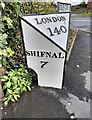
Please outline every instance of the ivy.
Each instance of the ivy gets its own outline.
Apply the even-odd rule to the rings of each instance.
[[[20,28],[18,15],[21,14],[26,14],[41,13],[56,12],[56,9],[52,1],[48,3],[46,2],[23,2],[17,1],[19,2],[2,2],[1,1],[0,6],[2,9],[2,19],[0,18],[0,56],[0,67],[4,68],[5,70],[5,75],[1,77],[2,85],[5,96],[3,100],[5,106],[7,106],[9,102],[9,101],[16,102],[22,93],[27,91],[28,90],[32,91],[31,90],[32,79],[34,76],[34,74],[33,74],[26,69],[25,65],[26,65],[24,52],[22,40]]]

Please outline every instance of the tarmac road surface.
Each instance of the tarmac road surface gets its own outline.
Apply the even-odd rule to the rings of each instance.
[[[92,34],[92,16],[88,16],[90,17],[72,17],[71,20],[71,27],[80,29],[81,30],[88,32],[91,32]]]

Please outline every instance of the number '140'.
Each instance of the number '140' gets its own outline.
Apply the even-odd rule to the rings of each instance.
[[[67,31],[66,27],[64,26],[60,26],[59,30],[56,26],[53,32],[51,29],[52,28],[46,28],[49,30],[50,34],[50,36],[54,36],[55,34],[58,35],[62,33],[60,32],[66,33]]]

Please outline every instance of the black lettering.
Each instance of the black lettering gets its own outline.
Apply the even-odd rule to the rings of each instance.
[[[62,21],[65,21],[66,20],[65,17],[61,16]]]
[[[52,22],[51,18],[49,17],[50,18],[46,18],[48,23]]]
[[[42,24],[41,20],[40,23],[36,17],[35,19],[37,23],[38,24]]]
[[[36,18],[33,20],[36,20],[37,24],[40,24],[45,23],[43,24],[54,22],[61,21],[65,21],[66,20],[64,16],[55,16],[57,17],[53,17],[41,18],[41,20]]]
[[[42,63],[41,68],[42,68],[49,62],[46,61],[41,61],[41,65]]]
[[[45,52],[41,52],[43,51],[39,52],[41,53],[41,57],[44,57]]]
[[[57,19],[59,21],[61,21],[62,20],[60,16],[58,16]]]
[[[51,52],[46,52],[46,57],[51,57]]]
[[[61,51],[59,54],[59,58],[64,58],[64,55],[63,57]]]
[[[48,23],[46,22],[48,21],[44,18],[41,19],[44,24]]]
[[[26,53],[27,56],[30,56],[30,51],[27,50]]]
[[[32,56],[36,56],[36,51],[30,51],[31,55]]]
[[[53,21],[53,22],[57,22],[57,21],[56,17],[52,17]]]
[[[57,33],[57,35],[61,34],[61,31],[56,28],[58,27],[55,27],[54,33]]]
[[[50,36],[54,36],[54,35],[51,30],[50,28],[46,28],[49,30],[50,34]]]
[[[37,51],[37,57],[40,57],[39,51]]]
[[[57,58],[57,56],[55,52],[52,56],[52,58]]]
[[[61,26],[60,29],[63,33],[66,33],[67,31],[67,29],[63,26]]]
[[[26,54],[27,56],[31,56],[35,57],[33,56],[38,57],[44,57],[57,58],[64,58],[64,57],[61,52],[57,53],[53,52],[49,52],[39,51],[28,51],[27,49]]]

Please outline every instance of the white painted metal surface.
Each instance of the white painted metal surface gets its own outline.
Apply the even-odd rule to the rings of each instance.
[[[53,41],[65,50],[67,49],[67,45],[68,33],[69,33],[68,29],[69,25],[69,21],[70,13],[64,13],[60,14],[56,14],[42,15],[26,16],[24,16],[25,21],[26,20],[34,26],[43,33],[51,39],[53,40],[51,41]],[[54,34],[55,30],[57,31],[58,29],[58,34],[57,32],[55,33]]]
[[[57,3],[58,11],[59,12],[71,12],[71,4],[59,2]]]
[[[23,36],[24,38],[25,50],[27,54],[26,56],[27,58],[27,63],[28,67],[33,69],[38,75],[38,84],[39,86],[48,87],[52,87],[62,89],[63,76],[65,59],[67,43],[68,34],[69,20],[69,13],[65,14],[62,14],[64,15],[58,14],[41,15],[29,16],[23,16],[23,19],[21,19]],[[53,22],[52,17],[54,19],[58,17],[61,17],[62,19],[61,21],[57,20],[56,22]],[[66,29],[66,33],[65,31],[63,32],[60,29],[61,25],[62,26],[64,26]],[[46,18],[50,18],[49,22]],[[53,34],[53,36],[51,36],[51,35],[51,30]],[[55,30],[55,26],[56,28],[56,32],[54,32]],[[60,30],[59,32],[58,34],[57,30]],[[45,22],[47,23],[43,23],[43,20]],[[63,30],[65,29],[62,27]],[[65,21],[62,20],[65,19]],[[44,19],[42,20],[43,17]],[[45,21],[47,20],[47,22]],[[30,23],[32,24],[29,24]],[[47,36],[44,36],[45,35]]]

